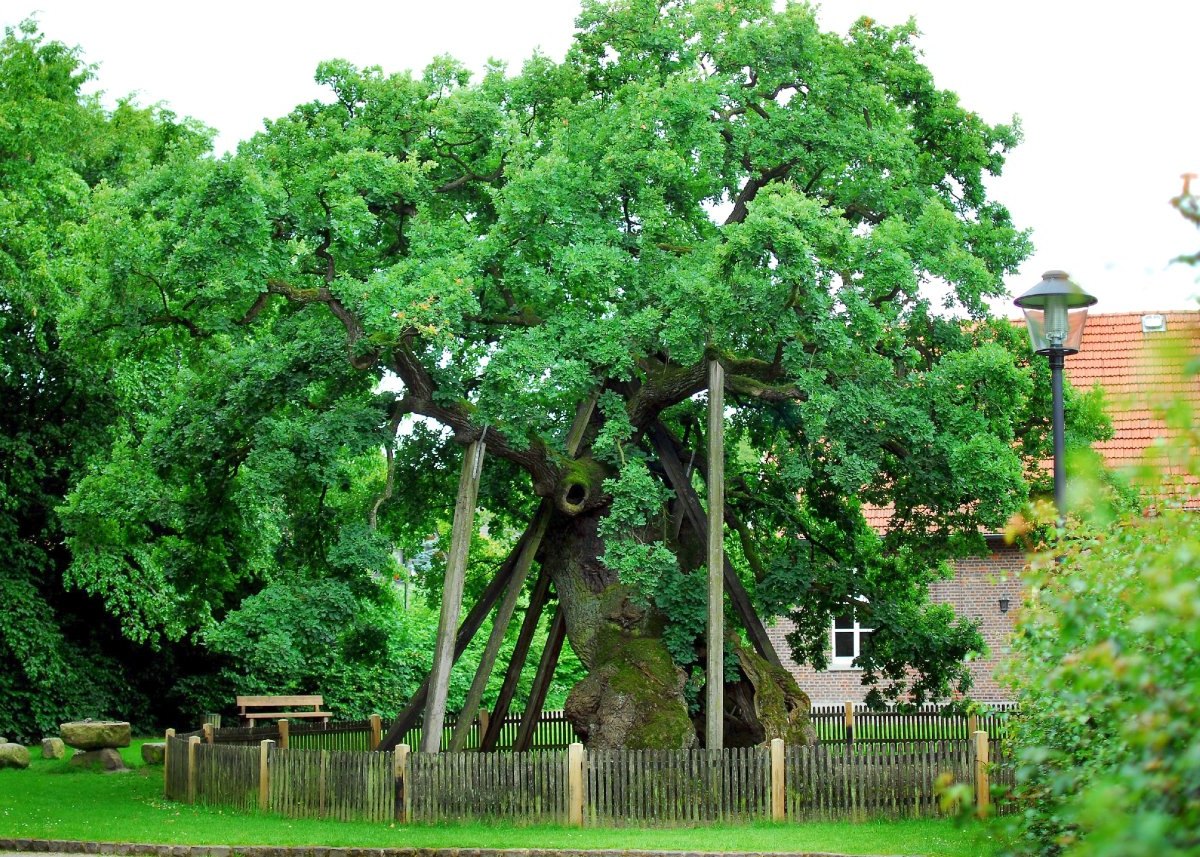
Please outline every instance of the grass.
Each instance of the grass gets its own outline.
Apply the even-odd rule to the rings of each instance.
[[[139,740],[121,753],[133,770],[126,774],[109,774],[71,769],[64,760],[43,760],[37,748],[29,770],[0,769],[0,837],[139,842],[162,844],[354,846],[359,847],[641,849],[684,851],[829,851],[850,854],[930,855],[936,857],[985,857],[999,851],[994,827],[975,823],[960,828],[946,820],[930,819],[889,821],[730,825],[687,828],[575,828],[484,823],[426,826],[301,819],[168,802],[163,798],[161,768],[142,765]]]

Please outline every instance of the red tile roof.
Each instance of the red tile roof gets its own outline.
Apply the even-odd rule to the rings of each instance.
[[[1175,311],[1159,313],[1166,321],[1166,331],[1143,332],[1143,319],[1148,313],[1102,314],[1088,317],[1079,354],[1066,357],[1065,371],[1073,387],[1086,389],[1098,384],[1104,389],[1114,432],[1112,439],[1094,444],[1109,465],[1116,468],[1134,465],[1140,462],[1146,449],[1157,439],[1170,434],[1164,423],[1153,415],[1152,409],[1169,397],[1183,398],[1200,407],[1200,377],[1184,378],[1182,364],[1200,351],[1200,311]]]

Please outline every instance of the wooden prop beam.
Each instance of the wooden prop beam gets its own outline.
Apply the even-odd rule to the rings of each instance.
[[[691,524],[700,536],[707,541],[708,527],[706,515],[690,482],[685,476],[684,467],[676,451],[673,439],[663,424],[657,421],[649,428],[649,436],[654,444],[669,481]],[[779,657],[741,582],[729,561],[725,558],[723,564],[723,573],[725,589],[740,620],[747,631],[751,642],[758,654],[774,666],[782,666]]]
[[[543,566],[536,581],[496,704],[492,712],[490,721],[480,746],[480,751],[494,751],[513,699],[532,643],[533,637],[549,597],[550,575]]]
[[[449,747],[451,752],[460,752],[464,747],[484,693],[531,566],[554,510],[553,502],[544,499],[532,524],[532,534],[522,547],[503,600],[498,608],[484,652],[454,729]],[[576,456],[599,395],[598,389],[579,405],[566,441],[566,454],[572,458]]]
[[[532,526],[527,529],[501,566],[459,628],[455,643],[454,656],[456,661],[466,649],[505,590],[506,583],[510,580],[522,547],[531,535]],[[426,676],[418,690],[414,693],[406,707],[389,729],[378,748],[382,751],[393,751],[405,734],[415,726],[425,707],[428,698],[429,676]]]
[[[460,752],[464,747],[501,646],[532,563],[544,535],[553,510],[552,502],[544,500],[535,518],[532,536],[523,546],[502,601],[495,617],[486,647],[462,708],[459,713],[449,746],[450,752]]]
[[[444,582],[439,626],[430,681],[430,692],[425,714],[421,748],[424,753],[437,753],[440,749],[446,706],[450,671],[454,661],[454,647],[465,580],[466,566],[473,527],[473,523],[484,456],[486,448],[482,440],[471,442],[465,453],[460,479],[452,527],[451,542]]]
[[[709,365],[708,446],[709,467],[707,525],[707,597],[708,601],[706,683],[706,748],[711,750],[723,749],[724,721],[724,592],[723,581],[725,561],[724,543],[724,371],[719,361],[712,360]]]
[[[548,632],[547,639],[530,692],[529,701],[524,711],[513,750],[520,753],[530,749],[550,685],[560,657],[566,634],[565,612],[560,604],[556,610]]]

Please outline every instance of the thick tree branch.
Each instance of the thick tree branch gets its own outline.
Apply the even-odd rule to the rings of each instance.
[[[378,512],[381,506],[393,495],[395,470],[394,449],[394,442],[403,417],[410,412],[410,404],[407,399],[400,399],[393,402],[390,411],[388,427],[388,441],[385,447],[386,464],[386,477],[384,489],[373,503],[369,516],[369,528],[373,531],[377,530]]]
[[[516,444],[495,426],[479,426],[473,421],[469,407],[465,403],[451,404],[435,401],[436,383],[413,350],[411,339],[392,349],[391,367],[406,385],[406,400],[411,411],[439,422],[452,430],[458,443],[466,445],[481,438],[485,430],[488,453],[510,461],[530,474],[536,495],[547,496],[552,493],[558,480],[558,470],[544,444],[535,440],[523,447]]]
[[[261,312],[269,303],[274,293],[271,290],[260,294],[241,319],[236,322],[237,325],[242,326],[248,325],[255,321]]]
[[[735,201],[733,209],[723,224],[728,225],[743,222],[748,214],[748,207],[761,189],[772,182],[786,177],[798,161],[792,160],[762,171],[757,175],[747,180]]]
[[[642,384],[628,394],[627,411],[634,426],[644,430],[662,411],[705,389],[707,382],[706,361],[701,361],[691,367],[678,367],[656,358],[646,358],[640,362],[645,375]],[[738,358],[722,354],[719,359],[726,370],[726,388],[733,395],[751,397],[764,401],[798,401],[806,398],[806,392],[792,384],[776,382],[784,377],[781,361],[769,362],[755,358]]]
[[[268,294],[279,294],[296,303],[324,303],[345,328],[349,353],[348,360],[355,369],[365,369],[375,365],[379,361],[380,353],[378,349],[373,349],[360,355],[355,353],[356,345],[365,337],[365,331],[360,320],[335,297],[327,286],[315,288],[299,288],[279,279],[272,279],[267,282]],[[262,309],[253,307],[254,315]],[[255,305],[256,306],[264,299],[260,296]]]
[[[472,182],[490,183],[499,180],[503,175],[503,163],[490,173],[485,175],[478,174],[472,171],[459,159],[453,158],[465,170],[464,174],[435,188],[435,193],[447,193],[458,189]]]

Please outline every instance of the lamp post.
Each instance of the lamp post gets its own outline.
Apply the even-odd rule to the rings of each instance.
[[[1052,416],[1054,455],[1054,499],[1060,520],[1065,513],[1063,369],[1065,356],[1079,351],[1088,309],[1097,299],[1072,282],[1064,271],[1053,270],[1045,273],[1041,282],[1013,301],[1024,313],[1033,351],[1049,358],[1052,380],[1053,412]]]

